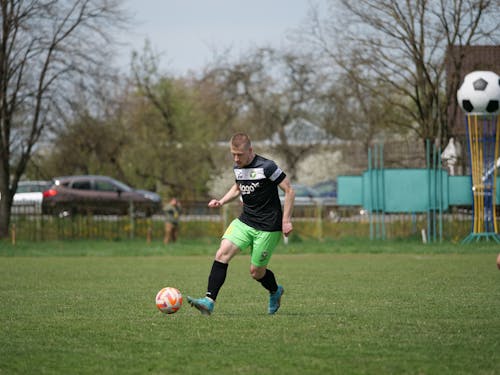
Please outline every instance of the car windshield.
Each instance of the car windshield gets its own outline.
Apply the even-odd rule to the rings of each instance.
[[[295,192],[295,197],[304,197],[311,198],[318,197],[319,195],[315,190],[305,185],[292,184],[292,186]],[[280,189],[278,189],[279,191],[280,196],[284,196],[284,192]]]
[[[306,186],[299,186],[295,185],[294,187],[295,193],[296,196],[301,197],[316,197],[318,196],[317,192],[310,188]]]
[[[112,183],[120,190],[124,192],[129,192],[134,190],[129,186],[124,183],[121,182],[113,179],[111,179]]]
[[[319,195],[324,196],[336,196],[336,189],[337,191],[336,182],[334,181],[327,181],[325,182],[319,183],[315,185],[314,186],[315,191],[318,192]]]

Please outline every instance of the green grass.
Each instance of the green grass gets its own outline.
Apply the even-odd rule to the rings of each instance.
[[[480,243],[469,246],[446,244],[425,246],[416,242],[372,242],[352,240],[325,243],[303,242],[279,247],[270,266],[286,289],[280,311],[274,316],[267,316],[267,295],[261,286],[249,277],[248,255],[237,256],[232,263],[213,315],[205,318],[185,303],[177,314],[163,315],[154,306],[154,295],[164,286],[177,286],[183,293],[198,296],[203,294],[217,240],[191,241],[186,240],[168,248],[158,243],[94,241],[0,244],[0,374],[387,374],[500,374],[500,273],[494,264],[500,246],[490,243]]]

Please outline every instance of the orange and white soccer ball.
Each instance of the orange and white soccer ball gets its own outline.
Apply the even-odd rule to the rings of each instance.
[[[181,308],[183,300],[182,295],[178,289],[173,287],[165,287],[158,292],[156,296],[156,305],[158,309],[162,312],[167,314],[171,314],[177,312]]]

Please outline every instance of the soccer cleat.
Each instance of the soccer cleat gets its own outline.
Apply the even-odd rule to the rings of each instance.
[[[207,316],[211,314],[214,308],[214,301],[207,297],[200,298],[198,299],[187,296],[188,303],[200,311],[202,315],[207,315]]]
[[[281,298],[284,293],[284,288],[280,285],[279,284],[277,291],[273,293],[270,294],[268,313],[271,315],[275,313],[276,313],[280,306],[280,304]]]

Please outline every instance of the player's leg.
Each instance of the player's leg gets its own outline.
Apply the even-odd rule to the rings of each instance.
[[[275,249],[281,238],[281,232],[261,232],[255,237],[252,252],[250,271],[251,276],[256,280],[259,281],[264,288],[269,291],[270,295],[268,310],[269,314],[274,314],[279,309],[282,296],[284,292],[284,288],[280,285],[278,285],[274,274],[267,266]]]
[[[236,218],[227,229],[224,235],[219,248],[216,253],[208,279],[207,291],[205,297],[197,299],[187,296],[188,302],[199,310],[203,315],[209,315],[213,310],[216,299],[221,288],[225,281],[229,262],[241,249],[249,246],[251,238],[246,231],[246,226]]]
[[[164,228],[164,244],[168,244],[169,243],[170,233],[170,223],[166,222]]]
[[[172,224],[172,242],[177,242],[178,236],[178,224]]]
[[[224,283],[226,278],[227,273],[228,265],[230,261],[241,249],[229,240],[224,238],[223,237],[220,247],[216,253],[214,262],[213,262],[211,271],[209,275],[206,296],[210,298],[215,302],[220,289]]]
[[[189,296],[187,298],[189,303],[200,311],[204,315],[210,315],[214,308],[214,304],[217,298],[220,289],[224,283],[226,278],[229,261],[239,252],[239,248],[227,239],[223,239],[215,257],[208,279],[207,291],[205,297],[199,298],[193,298]]]

